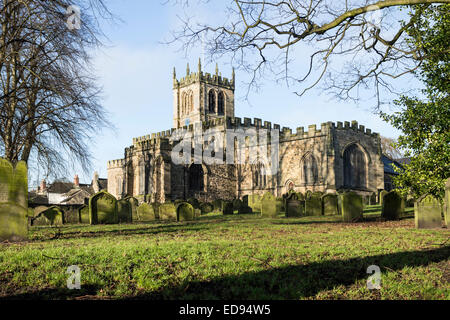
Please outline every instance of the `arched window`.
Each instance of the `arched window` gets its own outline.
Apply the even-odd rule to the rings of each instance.
[[[190,109],[190,112],[193,112],[194,108],[193,94],[191,90],[189,98]]]
[[[266,180],[265,166],[261,163],[259,163],[253,166],[253,185],[255,189],[263,189],[266,187],[267,179]]]
[[[307,184],[314,184],[318,182],[318,167],[317,162],[315,158],[312,154],[309,154],[303,158],[303,173],[304,183]]]
[[[367,173],[366,164],[366,160],[365,156],[363,152],[356,144],[353,144],[344,151],[343,161],[344,159],[344,186],[352,188],[366,188],[366,171]]]
[[[192,191],[203,191],[204,189],[204,172],[202,166],[199,164],[192,164],[189,169],[189,189]]]
[[[208,109],[210,113],[214,113],[215,111],[215,92],[212,90],[209,91],[208,100]]]
[[[218,95],[218,113],[219,115],[223,115],[224,113],[224,103],[225,99],[224,94],[221,90]]]

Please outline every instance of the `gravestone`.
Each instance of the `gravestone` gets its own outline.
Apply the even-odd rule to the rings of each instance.
[[[174,204],[170,202],[166,202],[166,203],[160,205],[159,208],[159,219],[162,220],[176,220],[177,218],[177,213],[176,208]]]
[[[313,192],[311,190],[307,190],[305,193],[305,200],[311,199],[309,198],[312,196]]]
[[[419,229],[442,228],[442,217],[441,213],[442,209],[440,201],[431,195],[423,195],[415,204],[414,210],[415,216],[415,227]]]
[[[194,208],[192,205],[186,202],[178,205],[176,209],[177,213],[177,221],[190,221],[194,220],[195,215]]]
[[[201,214],[206,214],[210,213],[214,211],[214,206],[210,203],[205,202],[200,205],[200,208]]]
[[[118,223],[117,201],[114,196],[105,191],[100,191],[89,199],[90,220],[90,224],[94,225],[97,224],[114,224]]]
[[[248,214],[253,212],[251,207],[248,206],[244,204],[244,205],[239,208],[238,213],[239,214]]]
[[[381,216],[385,219],[388,220],[399,220],[404,211],[404,202],[401,196],[395,191],[391,191],[384,195],[383,199],[382,210]]]
[[[80,222],[80,216],[78,208],[69,207],[62,210],[64,211],[63,222],[65,224],[79,224]]]
[[[32,225],[35,226],[59,226],[63,225],[63,217],[64,213],[59,207],[55,206],[51,206],[51,207],[44,209],[46,210],[42,210],[33,218]]]
[[[80,222],[83,224],[89,224],[90,222],[89,210],[89,206],[87,205],[82,206],[84,207],[79,208]]]
[[[278,214],[277,209],[277,201],[275,197],[272,193],[268,192],[266,192],[263,196],[261,200],[261,216],[265,217],[269,217],[273,218],[277,217]]]
[[[251,207],[253,212],[261,212],[261,196],[257,194],[251,194],[253,195],[249,195],[248,200],[249,198],[249,207]]]
[[[298,192],[297,194],[296,192],[297,198],[298,200],[303,201],[305,200],[305,195],[300,192]]]
[[[234,199],[233,202],[233,210],[235,211],[239,211],[239,209],[243,206],[243,202],[239,199]]]
[[[445,204],[444,218],[445,224],[447,228],[450,228],[450,178],[448,178],[445,187],[445,191],[444,206]]]
[[[145,202],[138,206],[137,211],[137,221],[146,222],[157,220],[155,215],[155,211],[152,205],[149,204]]]
[[[341,211],[342,217],[344,222],[353,222],[359,220],[363,218],[363,202],[361,196],[353,192],[346,192],[340,195]]]
[[[233,203],[229,201],[222,201],[222,211],[223,215],[230,215],[234,214],[234,210]]]
[[[137,209],[139,206],[139,202],[136,198],[132,197],[126,197],[125,199],[129,202],[130,206],[131,214],[131,222],[135,220],[138,220],[137,213]]]
[[[334,215],[339,215],[338,200],[338,196],[335,194],[326,194],[322,196],[322,214],[327,216]]]
[[[18,162],[15,169],[10,162],[4,159],[0,158],[0,241],[19,241],[26,240],[28,235],[28,192],[27,167],[24,161]]]
[[[381,205],[383,205],[383,200],[384,196],[388,193],[386,190],[381,190],[379,194],[379,205],[383,206]]]
[[[215,213],[216,212],[221,212],[222,210],[222,201],[221,199],[217,199],[213,201],[213,205]]]
[[[121,223],[131,223],[132,221],[132,210],[130,201],[126,198],[117,201],[117,206],[118,222]]]
[[[305,215],[310,216],[321,216],[322,214],[322,206],[321,197],[319,194],[311,193],[310,197],[305,200]]]
[[[249,205],[249,197],[250,196],[246,195],[244,197],[243,195],[243,200],[242,200],[244,205],[247,206]]]
[[[286,217],[300,217],[304,215],[304,201],[300,200],[298,194],[294,193],[292,193],[288,195],[288,196],[285,203],[286,203]]]

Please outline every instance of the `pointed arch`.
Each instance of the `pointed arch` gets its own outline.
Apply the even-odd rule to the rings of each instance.
[[[303,183],[306,185],[311,185],[315,184],[319,182],[319,173],[318,162],[316,158],[311,152],[307,152],[302,158],[300,166],[301,166],[302,178]]]
[[[210,89],[208,93],[208,109],[209,113],[215,113],[216,104],[215,93],[213,89]]]
[[[344,179],[343,183],[344,187],[355,189],[366,189],[367,187],[369,158],[364,148],[355,142],[348,145],[346,147],[343,151],[343,168],[344,172],[343,175]]]

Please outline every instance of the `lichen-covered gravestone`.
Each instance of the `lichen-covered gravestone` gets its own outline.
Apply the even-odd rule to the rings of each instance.
[[[170,202],[166,202],[166,203],[160,205],[159,208],[159,219],[162,220],[175,220],[177,219],[177,215],[176,208],[174,204]]]
[[[223,215],[230,215],[234,214],[234,207],[232,202],[228,201],[222,201],[222,211]]]
[[[275,197],[272,193],[268,192],[266,192],[263,196],[261,200],[261,216],[265,217],[269,217],[273,218],[278,216],[277,208],[277,201]]]
[[[66,224],[79,224],[80,222],[80,218],[79,211],[77,208],[73,208],[69,207],[64,209],[64,216],[63,223]]]
[[[90,222],[89,207],[90,206],[86,205],[80,208],[79,207],[80,220],[82,224],[89,224]]]
[[[132,197],[128,197],[124,198],[127,199],[130,205],[131,213],[131,221],[138,220],[137,215],[137,209],[139,205],[139,201],[136,198]]]
[[[26,240],[28,235],[28,192],[27,167],[24,161],[18,162],[14,169],[10,162],[4,159],[0,158],[0,241],[19,241]]]
[[[201,214],[207,214],[211,212],[213,212],[214,208],[214,207],[211,203],[205,202],[200,205]]]
[[[194,207],[190,204],[186,202],[178,205],[176,209],[177,213],[177,221],[190,221],[194,220],[195,216]]]
[[[198,209],[200,207],[200,203],[198,199],[194,198],[190,198],[186,201],[193,206],[193,207]]]
[[[344,222],[351,222],[359,220],[363,218],[363,205],[362,196],[359,195],[353,192],[346,192],[340,195],[341,211],[342,217]]]
[[[328,216],[333,215],[337,215],[339,214],[338,203],[338,196],[335,194],[326,194],[322,196],[322,214]]]
[[[100,191],[100,192],[92,196],[89,200],[90,220],[90,224],[117,224],[119,220],[118,217],[117,206],[117,202],[116,198],[112,195],[105,191]]]
[[[117,211],[119,223],[131,223],[132,221],[132,210],[130,201],[126,198],[125,198],[118,201],[117,202]]]
[[[399,220],[404,211],[404,202],[401,196],[395,191],[391,191],[384,195],[383,200],[382,211],[381,215],[384,219],[389,220]]]
[[[300,217],[304,215],[304,201],[300,200],[298,194],[294,193],[290,193],[287,198],[285,202],[286,204],[286,217]]]
[[[441,211],[442,209],[440,201],[431,195],[423,195],[415,204],[414,210],[415,216],[415,227],[419,229],[442,228],[442,218]]]
[[[309,198],[306,198],[305,203],[305,214],[308,216],[321,216],[322,214],[322,208],[321,195],[317,193],[311,193]]]
[[[153,206],[149,204],[144,202],[137,208],[137,214],[136,221],[148,222],[151,221],[157,220]]]
[[[450,228],[450,178],[448,178],[446,183],[445,190],[445,196],[444,201],[445,207],[444,216],[445,224],[447,228]]]

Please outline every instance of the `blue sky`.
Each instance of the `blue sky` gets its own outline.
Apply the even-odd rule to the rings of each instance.
[[[178,76],[185,76],[187,61],[191,66],[191,70],[196,70],[198,58],[202,55],[201,47],[185,59],[184,52],[177,52],[178,46],[168,46],[161,43],[179,23],[177,15],[192,12],[193,8],[182,8],[168,4],[163,4],[164,0],[109,0],[110,10],[124,21],[114,25],[104,24],[104,30],[109,39],[107,47],[95,53],[94,66],[104,90],[104,106],[117,130],[99,132],[92,143],[94,170],[98,171],[101,177],[107,177],[106,164],[108,160],[123,158],[124,148],[132,144],[132,138],[170,129],[172,125],[172,68],[176,67]],[[256,93],[251,93],[250,102],[243,99],[246,87],[240,82],[248,76],[237,70],[236,103],[236,116],[243,117],[258,118],[288,127],[295,128],[330,121],[348,121],[355,120],[376,132],[388,137],[397,137],[399,132],[381,120],[378,116],[371,114],[369,105],[356,105],[350,102],[337,102],[332,100],[318,89],[300,98],[292,93],[294,89],[264,81],[262,88]],[[195,7],[197,19],[219,19],[220,15],[218,8],[209,6]],[[75,170],[67,173],[70,180],[77,172],[82,182],[90,182],[93,174]],[[224,77],[231,77],[231,66],[219,61],[219,69]],[[203,62],[203,68],[210,73],[214,71],[215,63],[207,64]]]

